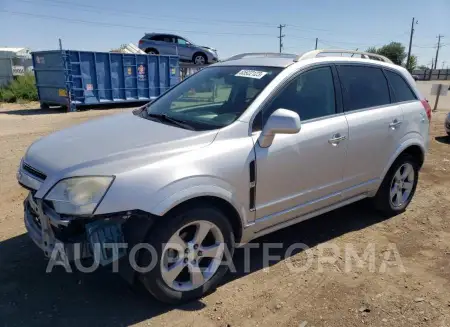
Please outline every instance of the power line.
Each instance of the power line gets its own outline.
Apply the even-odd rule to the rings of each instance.
[[[420,48],[436,48],[436,45],[428,46],[422,46],[414,44],[413,43],[413,47]]]
[[[8,13],[13,15],[26,16],[30,17],[50,19],[76,23],[96,25],[106,26],[111,27],[119,27],[137,29],[142,30],[148,27],[133,25],[128,25],[108,23],[91,21],[78,19],[66,18],[48,15],[20,12],[5,10],[0,10],[0,12]],[[228,35],[251,36],[256,36],[273,37],[273,34],[246,33],[224,32],[211,32],[188,30],[184,30],[164,29],[164,31],[178,32],[189,33],[203,34]]]
[[[296,25],[288,24],[287,23],[287,28],[295,30],[309,31],[324,32],[329,32],[336,33],[336,30],[324,29],[318,28],[304,27]],[[341,31],[343,32],[338,32],[340,33],[348,35],[355,34],[354,31]],[[410,32],[403,32],[398,34],[394,35],[394,37],[398,37],[403,36],[408,34]],[[371,33],[371,35],[375,36],[381,36],[385,37],[386,35],[382,33]]]
[[[329,48],[337,48],[337,49],[341,48],[341,47],[330,44],[328,42],[324,42],[321,38],[320,43],[328,47]]]
[[[0,10],[0,12],[8,13],[14,15],[24,16],[42,19],[48,19],[57,20],[74,23],[96,25],[101,26],[126,28],[144,30],[148,28],[147,26],[132,25],[91,21],[83,19],[65,18],[59,16],[55,16],[40,14],[14,11],[4,10]],[[173,32],[190,33],[212,35],[231,35],[257,37],[273,37],[273,34],[265,33],[250,33],[228,32],[210,32],[194,30],[162,29],[158,29],[162,32]],[[92,10],[85,8],[90,8],[98,10],[103,14],[107,10],[98,7],[87,5],[81,5],[58,0],[38,0],[41,1],[50,2],[49,5],[67,5],[71,6],[82,7],[76,9],[85,10],[92,12]],[[223,20],[214,20],[214,22],[219,22],[228,23],[232,22],[236,24],[263,24],[260,26],[273,28],[274,25],[266,23],[251,21],[245,22],[241,21]],[[127,14],[151,20],[156,20],[156,18],[145,16],[137,14],[137,12],[128,11],[110,10],[112,12],[119,14]],[[320,39],[321,43],[326,44],[327,42],[363,46],[359,42],[337,41],[333,41]],[[317,38],[297,36],[288,34],[289,35],[282,35],[280,42],[283,46],[282,38],[287,37],[294,39],[314,40]],[[15,0],[19,1],[36,4],[36,1],[24,0]],[[295,25],[284,24],[283,27],[291,28],[291,26],[300,27]],[[332,46],[330,47],[341,48],[338,46]],[[158,16],[161,17],[169,17],[167,16]],[[183,19],[184,22],[189,20]],[[446,45],[444,43],[441,47]],[[170,20],[173,21],[172,17]]]
[[[97,12],[103,14],[108,13],[118,15],[130,15],[141,18],[154,21],[169,21],[184,22],[184,23],[209,25],[212,23],[217,24],[217,23],[240,26],[251,26],[265,28],[272,28],[276,26],[275,24],[258,21],[248,21],[216,19],[210,19],[203,17],[192,18],[176,16],[157,15],[153,12],[146,13],[141,11],[117,10],[119,9],[105,8],[91,5],[74,3],[58,0],[14,0],[35,5],[40,5],[43,3],[50,6],[64,7],[67,6],[74,7],[82,11],[93,12],[93,10],[97,10]],[[319,28],[304,27],[292,24],[285,24],[289,29],[305,31],[315,31],[336,33],[336,31],[334,30]],[[352,32],[345,32],[345,34],[352,34]],[[379,35],[384,36],[384,34],[371,34],[374,35]],[[405,34],[407,32],[403,32],[401,35]]]
[[[166,20],[182,22],[187,22],[203,24],[211,24],[205,22],[223,23],[244,26],[255,25],[261,27],[272,28],[277,25],[268,23],[252,21],[227,20],[219,19],[195,18],[191,18],[175,16],[159,15],[155,16],[155,13],[136,11],[108,9],[96,6],[84,4],[80,4],[57,0],[14,0],[40,6],[39,1],[46,2],[46,5],[52,6],[63,7],[68,6],[73,7],[77,7],[78,10],[92,12],[92,8],[98,12],[103,14],[106,12],[122,15],[131,15],[142,18],[152,20]]]

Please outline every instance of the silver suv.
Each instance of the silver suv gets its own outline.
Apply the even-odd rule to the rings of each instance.
[[[174,303],[199,297],[214,288],[227,271],[226,254],[232,255],[234,248],[255,238],[365,198],[371,198],[376,208],[389,216],[404,211],[413,197],[428,144],[430,107],[418,91],[410,74],[384,57],[357,53],[360,58],[337,56],[334,50],[310,52],[298,57],[272,54],[244,54],[206,68],[188,78],[149,104],[134,111],[88,122],[44,137],[30,146],[20,165],[18,181],[31,192],[25,202],[25,223],[31,238],[52,259],[56,248],[72,260],[92,256],[104,264],[117,260],[120,273],[129,281],[139,280],[150,293],[162,301]],[[114,251],[93,251],[108,244],[126,243],[127,250],[116,247]],[[134,269],[133,257],[141,268],[151,266],[148,270]]]
[[[218,60],[217,50],[209,47],[196,45],[184,38],[173,34],[167,34],[147,33],[139,42],[139,48],[149,54],[174,55],[179,56],[182,61],[192,62],[199,65],[211,64],[217,62]]]

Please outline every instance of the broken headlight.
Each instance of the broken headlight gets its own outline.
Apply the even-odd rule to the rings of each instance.
[[[84,215],[92,214],[102,199],[115,177],[105,176],[100,177],[94,176],[91,177],[75,177],[62,180],[57,183],[50,191],[45,198],[45,200],[50,201],[53,205],[55,211],[61,214]]]

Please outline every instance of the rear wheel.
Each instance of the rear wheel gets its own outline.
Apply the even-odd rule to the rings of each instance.
[[[150,48],[148,49],[147,49],[144,51],[148,54],[153,55],[158,55],[159,53],[156,49]]]
[[[214,289],[228,270],[227,266],[221,264],[225,260],[231,260],[226,257],[226,248],[232,256],[234,249],[234,237],[231,225],[221,211],[211,207],[189,209],[164,219],[168,221],[156,227],[146,241],[156,250],[156,264],[152,270],[139,276],[141,281],[149,292],[159,300],[169,303],[180,303],[197,298]],[[150,258],[148,252],[144,252],[141,262],[141,266],[148,266]]]
[[[388,215],[395,215],[404,211],[411,201],[417,187],[419,166],[417,162],[411,155],[405,154],[398,158],[394,163],[386,175],[374,199],[374,203],[377,209]]]

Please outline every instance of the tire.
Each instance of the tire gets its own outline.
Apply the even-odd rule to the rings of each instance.
[[[403,154],[393,164],[386,175],[378,191],[373,200],[376,209],[388,216],[393,216],[403,212],[409,204],[414,196],[417,185],[418,179],[419,165],[415,159],[410,154]],[[403,183],[398,184],[397,179],[398,173],[403,177],[406,173],[408,176]],[[407,167],[413,168],[412,169],[411,173],[407,174],[406,171]],[[409,194],[405,193],[409,188]],[[401,193],[398,192],[399,188]]]
[[[49,103],[40,103],[40,108],[45,110],[50,108],[48,104]]]
[[[145,53],[148,54],[155,55],[159,55],[159,53],[156,49],[152,48],[149,48],[145,50]]]
[[[207,58],[205,54],[198,52],[199,53],[195,53],[192,60],[194,64],[199,65],[203,65],[207,64]]]
[[[176,235],[187,241],[191,238],[188,234],[192,233],[193,242],[201,224],[211,224],[216,226],[210,229],[205,240],[212,237],[214,232],[220,231],[223,243],[228,249],[230,256],[234,254],[234,235],[231,225],[223,213],[214,207],[204,206],[175,212],[166,217],[151,231],[146,240],[156,251],[157,262],[149,272],[140,273],[139,278],[144,287],[156,298],[161,301],[172,304],[178,304],[199,298],[211,291],[216,287],[228,270],[228,265],[217,265],[226,260],[231,260],[225,251],[219,259],[213,259],[205,254],[198,258],[198,264],[211,262],[211,265],[216,267],[208,278],[207,272],[200,272],[206,282],[198,286],[194,286],[192,267],[191,255],[195,257],[195,247],[192,242],[187,243],[192,252],[176,251],[175,262],[171,268],[167,263],[167,271],[176,266],[185,265],[180,272],[173,274],[174,278],[169,286],[168,273],[163,275],[166,255],[172,250],[167,250],[167,244]],[[149,265],[151,258],[150,251],[145,251],[140,256],[140,266],[145,267]],[[196,250],[207,249],[203,241]],[[182,281],[183,277],[189,281]],[[216,246],[212,245],[210,249]]]

